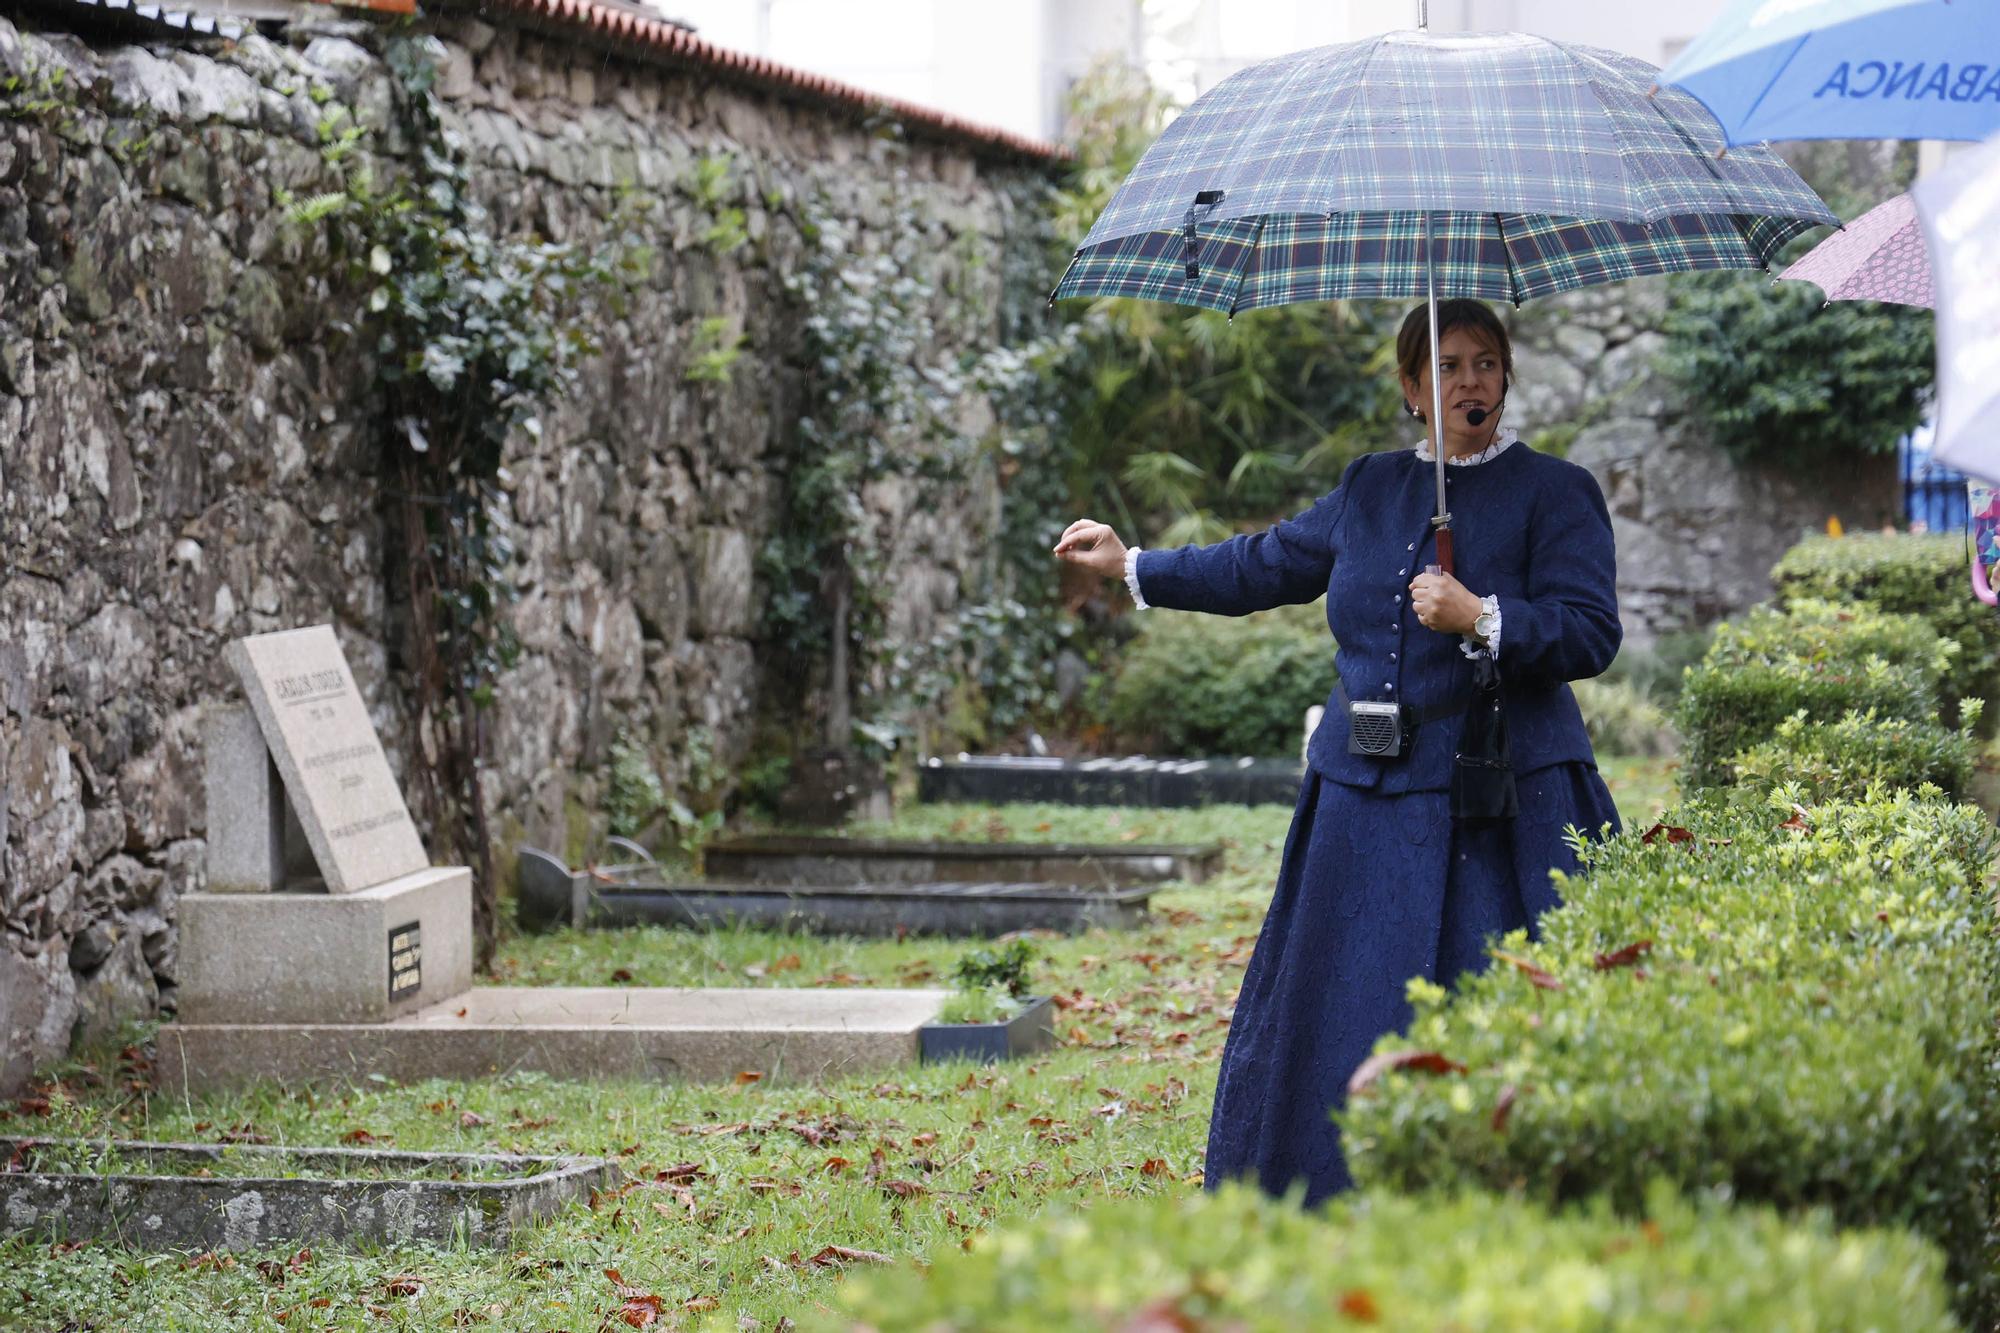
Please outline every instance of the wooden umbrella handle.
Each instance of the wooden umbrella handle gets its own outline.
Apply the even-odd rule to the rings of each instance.
[[[1452,534],[1450,527],[1439,527],[1436,532],[1436,564],[1440,571],[1447,574],[1455,574]]]

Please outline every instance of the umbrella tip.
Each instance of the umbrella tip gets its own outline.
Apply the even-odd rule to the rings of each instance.
[[[1656,82],[1649,87],[1646,95],[1649,100],[1656,99],[1661,89],[1661,85]]]
[[[1726,142],[1716,150],[1714,157],[1718,160],[1725,159],[1729,145]]]

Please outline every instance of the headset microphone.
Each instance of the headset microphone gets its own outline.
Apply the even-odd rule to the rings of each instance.
[[[1468,425],[1475,429],[1483,425],[1485,421],[1496,415],[1504,408],[1505,392],[1503,391],[1500,401],[1492,411],[1476,407],[1467,411],[1466,418]]]

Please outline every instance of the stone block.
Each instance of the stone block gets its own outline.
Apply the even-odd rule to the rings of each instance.
[[[375,1075],[399,1084],[434,1078],[473,1080],[511,1071],[535,1071],[571,1081],[646,1079],[669,1082],[727,1082],[747,1070],[773,1081],[796,1082],[890,1068],[917,1060],[920,1028],[934,1020],[950,992],[934,989],[531,988],[477,987],[456,998],[388,1023],[199,1024],[182,1021],[161,1029],[158,1041],[160,1086],[179,1097],[266,1080],[287,1084],[352,1082]]]
[[[0,1212],[5,1228],[140,1249],[255,1250],[305,1242],[371,1249],[403,1245],[507,1244],[514,1232],[616,1183],[619,1169],[607,1159],[486,1154],[440,1154],[357,1148],[314,1148],[10,1138],[0,1144],[17,1169],[0,1177]],[[97,1156],[99,1169],[75,1170],[81,1156]],[[41,1170],[44,1156],[58,1163],[58,1169]]]
[[[272,892],[284,884],[283,854],[286,813],[282,783],[254,714],[246,707],[213,709],[203,721],[208,857],[208,890],[213,893]]]
[[[470,987],[472,968],[471,874],[464,867],[437,867],[354,893],[189,894],[179,901],[179,1015],[188,1023],[379,1023],[456,996]],[[418,967],[391,973],[392,940],[404,947],[414,926]]]

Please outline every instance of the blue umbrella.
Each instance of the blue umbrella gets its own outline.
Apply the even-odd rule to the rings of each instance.
[[[1438,36],[1419,30],[1291,54],[1250,67],[1201,96],[1149,148],[1095,223],[1051,297],[1133,296],[1226,311],[1338,298],[1420,296],[1429,298],[1433,365],[1440,295],[1512,300],[1643,275],[1700,269],[1763,268],[1787,241],[1815,225],[1839,220],[1787,165],[1764,148],[1718,157],[1723,142],[1713,118],[1685,93],[1655,90],[1657,68],[1622,54],[1515,33]],[[1436,460],[1440,565],[1450,569],[1442,448]],[[1440,377],[1433,376],[1432,421],[1442,420]]]
[[[1662,86],[1680,88],[1702,102],[1720,122],[1731,146],[1783,139],[1875,138],[1979,140],[2000,130],[2000,4],[1990,0],[1739,0],[1671,63],[1661,75]]]

